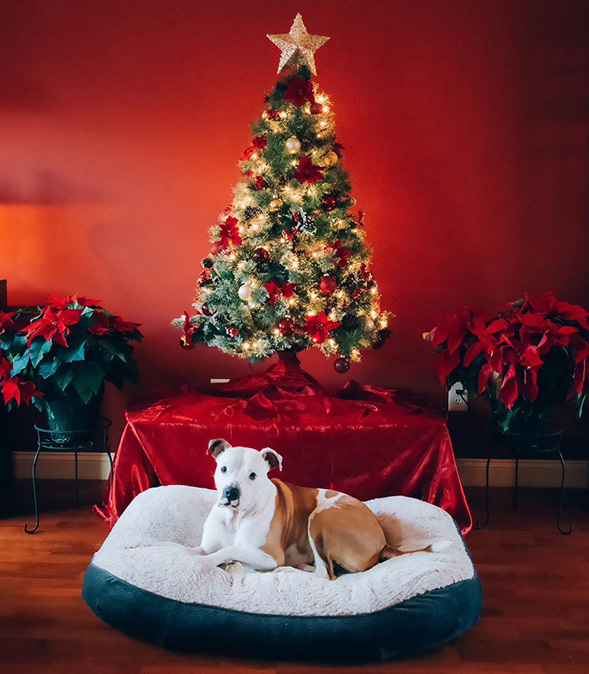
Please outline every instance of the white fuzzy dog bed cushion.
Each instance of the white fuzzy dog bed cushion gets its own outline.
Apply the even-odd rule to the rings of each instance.
[[[388,657],[409,649],[434,646],[459,635],[477,621],[481,603],[480,584],[464,542],[451,516],[435,506],[407,497],[382,498],[366,502],[382,524],[388,542],[406,549],[419,549],[442,539],[452,544],[440,553],[417,552],[388,560],[363,573],[345,575],[332,582],[287,566],[271,572],[232,575],[208,562],[206,556],[197,555],[193,549],[200,544],[203,526],[217,496],[213,490],[183,486],[167,486],[150,489],[137,496],[121,517],[93,559],[85,578],[84,598],[97,615],[122,630],[165,645],[187,648],[234,647],[258,654],[300,654],[307,644],[316,657],[344,655],[342,648],[362,658]],[[367,631],[363,640],[358,634]],[[225,630],[220,639],[218,629]]]

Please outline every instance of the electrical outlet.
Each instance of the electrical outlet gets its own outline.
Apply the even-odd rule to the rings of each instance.
[[[457,381],[448,392],[448,411],[459,412],[466,412],[468,409],[468,394],[461,383]]]

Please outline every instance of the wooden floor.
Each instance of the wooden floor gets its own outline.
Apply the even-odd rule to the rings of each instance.
[[[168,651],[127,638],[97,619],[85,605],[80,595],[83,573],[92,555],[108,532],[106,527],[88,508],[72,510],[73,485],[50,480],[41,485],[42,518],[40,531],[31,537],[23,534],[23,524],[32,518],[25,514],[0,522],[0,671],[6,674],[165,674],[201,672],[252,673],[356,672],[360,674],[397,672],[401,674],[589,674],[589,494],[578,492],[570,494],[565,523],[571,521],[576,529],[571,537],[561,536],[555,528],[555,493],[542,490],[522,490],[518,511],[511,511],[507,492],[497,489],[490,530],[472,532],[467,539],[484,588],[483,616],[478,624],[465,636],[433,653],[393,662],[355,667],[324,667],[286,663],[189,656]],[[82,501],[87,505],[100,493],[97,484],[85,483]],[[483,494],[478,490],[468,496],[475,511]],[[23,503],[30,499],[28,491],[23,492]]]

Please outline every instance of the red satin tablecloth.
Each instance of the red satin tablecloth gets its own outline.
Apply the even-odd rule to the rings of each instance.
[[[204,392],[185,392],[163,399],[147,407],[126,412],[127,423],[114,461],[113,488],[107,487],[104,503],[94,509],[112,526],[137,494],[155,485],[182,484],[213,488],[214,459],[205,454],[209,439],[221,437],[233,444],[257,448],[272,447],[284,457],[281,479],[295,484],[341,490],[362,500],[393,495],[412,496],[439,506],[453,515],[464,535],[471,529],[472,521],[459,476],[444,416],[438,411],[401,401],[395,391],[349,382],[340,392],[328,391],[293,363],[281,361],[263,373],[221,386],[213,394]]]

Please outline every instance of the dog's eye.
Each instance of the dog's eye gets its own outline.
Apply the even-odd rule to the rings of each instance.
[[[255,472],[251,472],[249,476],[250,480],[255,480],[257,476]]]
[[[227,471],[227,467],[226,466],[222,466],[220,469],[220,472],[225,473]]]

